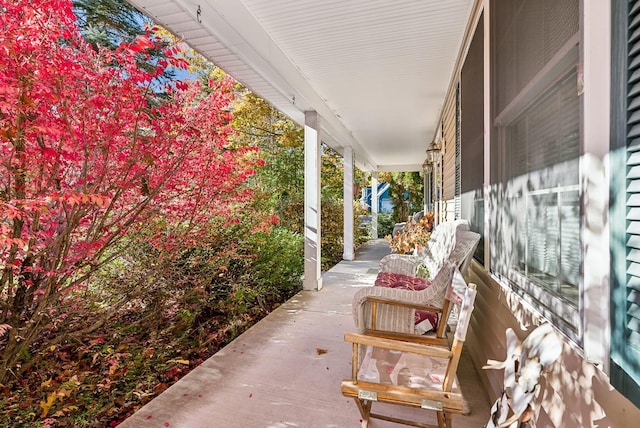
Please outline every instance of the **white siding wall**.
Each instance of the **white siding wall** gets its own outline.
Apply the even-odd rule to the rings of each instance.
[[[540,409],[535,426],[548,428],[591,427],[610,427],[629,428],[639,426],[640,410],[610,386],[607,375],[585,359],[580,349],[566,338],[563,342],[563,352],[560,358],[545,377],[538,398]],[[502,371],[488,371],[480,369],[488,359],[503,360],[505,355],[505,330],[510,327],[522,338],[526,337],[528,331],[544,321],[535,310],[527,305],[516,295],[490,277],[484,269],[474,262],[469,280],[477,284],[478,291],[470,333],[467,338],[466,346],[491,398],[496,399],[502,387]]]
[[[564,428],[583,427],[640,427],[640,410],[610,384],[606,371],[606,364],[595,364],[587,358],[582,347],[559,331],[563,345],[561,356],[544,378],[537,398],[538,408],[532,426]],[[466,347],[491,398],[496,399],[503,386],[502,371],[487,371],[480,369],[490,359],[501,360],[505,359],[505,329],[512,328],[522,340],[536,326],[547,321],[539,310],[526,302],[512,290],[507,282],[503,282],[474,260],[468,280],[477,284],[478,292],[471,328]],[[456,140],[447,136],[450,130],[447,124],[455,96],[457,77],[455,73],[449,94],[445,101],[441,119],[445,125],[445,137],[446,141],[443,179],[443,198],[445,205],[443,211],[446,219],[452,219],[454,211],[454,198],[451,178],[455,167],[447,144]],[[489,4],[489,0],[478,0],[468,33],[474,33],[480,15]],[[582,13],[604,5],[600,0],[582,0],[580,5]],[[457,68],[460,69],[469,41],[467,37]],[[496,238],[497,232],[487,228],[487,239]],[[497,252],[498,243],[493,243],[490,250]],[[485,222],[489,222],[491,213],[486,213]],[[596,16],[591,13],[592,24],[597,21]],[[606,14],[600,13],[601,18],[607,20]],[[611,58],[602,58],[602,62],[608,62]],[[599,347],[607,347],[607,343],[600,343]],[[588,350],[589,354],[594,355],[593,350]],[[587,38],[586,43],[594,43]]]

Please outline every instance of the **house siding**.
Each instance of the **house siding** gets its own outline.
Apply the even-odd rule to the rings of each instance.
[[[536,402],[537,409],[531,427],[640,427],[640,412],[628,377],[621,376],[622,371],[614,361],[610,368],[606,361],[594,357],[592,346],[598,346],[608,352],[609,342],[599,343],[588,338],[588,330],[579,324],[573,336],[557,329],[563,347],[561,356],[544,377]],[[505,330],[511,327],[522,340],[536,325],[555,319],[544,314],[543,308],[536,306],[535,299],[523,298],[522,291],[503,277],[474,261],[467,280],[478,285],[478,294],[470,332],[467,342],[467,349],[485,387],[492,399],[498,398],[503,386],[502,371],[481,370],[488,360],[504,360],[506,351]],[[614,0],[612,4],[614,41],[612,48],[613,58],[601,58],[612,63],[612,87],[622,88],[621,78],[614,73],[621,68],[621,48],[615,43],[615,34],[620,32],[621,19],[630,3],[624,0]],[[612,115],[611,149],[623,147],[626,134],[626,111],[619,111],[618,105],[624,102],[626,94],[611,94]],[[612,223],[611,245],[607,239],[602,242],[586,241],[598,251],[611,252],[625,257],[624,244],[612,234],[620,232],[613,224],[620,221],[624,230],[624,209],[612,216],[615,207],[609,206],[611,219],[606,218],[607,212],[601,213],[602,221]],[[606,170],[611,167],[611,200],[622,194],[625,185],[623,160],[612,150],[608,157],[603,155],[600,165]],[[454,176],[455,163],[445,161],[443,197],[447,203],[454,205],[449,178]],[[498,2],[478,0],[475,18],[471,17],[470,22],[482,28],[482,16],[490,4],[493,11]],[[603,281],[619,281],[624,288],[625,277],[624,266],[619,267],[613,259],[610,275],[604,275]],[[446,135],[456,92],[452,89],[445,100],[442,116]],[[583,262],[594,264],[581,270],[581,293],[585,292],[584,270],[598,268],[598,261],[589,260],[584,254],[595,249],[584,247]],[[602,7],[600,0],[580,0],[580,13]],[[581,209],[594,208],[588,203],[591,190],[581,182]],[[612,304],[612,330],[614,317],[624,311],[628,303],[623,298],[617,308]],[[465,62],[470,39],[461,49],[458,70]],[[492,151],[489,163],[492,172],[501,153]],[[582,77],[584,60],[581,56],[577,70],[578,82]],[[489,229],[489,238],[497,240],[499,227],[494,224],[494,230]],[[589,218],[585,215],[581,221],[581,233],[590,232],[585,223]],[[496,214],[494,205],[486,214],[484,222],[491,222],[491,216]],[[580,317],[593,308],[585,308],[583,299],[580,309]],[[590,172],[582,170],[580,180],[589,180]],[[492,243],[490,251],[499,253],[499,243]],[[455,73],[450,87],[454,88],[460,76]],[[598,16],[592,15],[590,25],[597,24]],[[584,317],[581,322],[586,324],[595,322]],[[590,46],[580,44],[580,50],[589,50]],[[462,158],[469,153],[463,145]],[[602,324],[608,324],[607,317],[601,317]],[[444,156],[452,155],[447,146]],[[477,26],[467,30],[473,35]],[[447,220],[453,219],[449,214],[453,209],[447,211]],[[587,165],[581,157],[581,168]],[[582,103],[591,98],[582,96]],[[586,17],[580,16],[582,26]],[[603,176],[608,177],[608,171],[603,171]],[[579,87],[579,91],[592,89]],[[492,85],[502,83],[492,80]],[[609,19],[604,13],[601,19]],[[612,158],[614,163],[606,164]]]
[[[443,161],[443,166],[445,173],[443,176],[443,200],[453,200],[455,196],[455,146],[456,140],[455,117],[455,96],[449,96],[446,101],[444,109],[442,122],[443,126],[443,138],[445,142]]]
[[[539,410],[532,426],[549,428],[590,427],[636,427],[640,418],[640,410],[610,384],[607,375],[593,364],[587,361],[578,347],[573,342],[564,339],[562,356],[551,368],[542,381],[538,401]],[[489,359],[503,360],[506,352],[505,330],[511,327],[522,340],[534,327],[546,321],[538,313],[521,299],[505,285],[501,284],[484,270],[485,269],[474,261],[469,279],[478,286],[478,295],[475,305],[474,314],[466,344],[472,360],[491,399],[496,400],[503,386],[502,371],[482,370],[481,368]]]
[[[442,120],[443,128],[443,138],[445,142],[443,161],[443,189],[442,194],[443,200],[442,221],[451,221],[455,220],[455,198],[456,176],[456,122],[455,95],[447,98],[443,111],[443,116]]]

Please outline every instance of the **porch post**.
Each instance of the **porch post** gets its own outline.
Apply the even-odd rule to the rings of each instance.
[[[425,215],[429,210],[429,202],[428,198],[429,194],[429,184],[427,176],[429,175],[425,166],[423,166],[423,211]]]
[[[372,227],[372,234],[371,239],[378,239],[378,185],[377,172],[372,172],[371,183],[371,209],[372,219],[371,223]]]
[[[320,118],[316,111],[307,111],[305,115],[304,140],[305,153],[304,208],[304,271],[303,290],[318,290],[322,289],[321,266],[321,210],[320,198],[321,194],[320,179],[320,149],[321,145],[320,130]]]
[[[354,260],[354,223],[353,200],[353,151],[351,147],[344,147],[343,161],[344,163],[343,196],[344,209],[343,218],[344,231],[343,236],[344,244],[343,260]]]
[[[491,240],[492,232],[490,226],[490,217],[496,214],[491,211],[492,207],[490,202],[491,188],[491,132],[493,124],[491,116],[492,97],[491,78],[491,63],[490,50],[492,41],[490,36],[491,34],[491,23],[489,18],[494,12],[491,8],[489,0],[484,0],[483,23],[477,25],[483,25],[484,36],[483,39],[483,68],[484,80],[483,84],[484,88],[484,115],[483,119],[484,129],[483,151],[484,155],[483,199],[484,219],[482,234],[484,245],[484,266],[487,272],[491,271]]]
[[[581,50],[583,69],[583,136],[584,152],[580,160],[581,194],[581,238],[583,254],[583,270],[580,301],[580,308],[584,308],[583,314],[584,330],[584,353],[587,360],[598,365],[609,375],[611,326],[610,315],[610,260],[611,252],[609,228],[610,176],[607,166],[609,162],[610,132],[611,40],[611,2],[603,2],[595,0],[585,0],[583,4],[583,29],[582,38],[585,48]]]

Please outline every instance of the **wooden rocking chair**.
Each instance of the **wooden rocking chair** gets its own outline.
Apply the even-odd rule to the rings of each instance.
[[[477,289],[473,283],[465,289],[452,347],[442,346],[436,338],[436,344],[427,344],[424,337],[417,341],[409,339],[394,339],[363,334],[347,333],[344,340],[353,344],[352,367],[352,378],[343,381],[341,387],[342,394],[355,400],[363,419],[363,427],[367,427],[372,418],[419,427],[434,428],[451,428],[451,413],[464,413],[464,400],[456,378],[456,373],[472,312]],[[372,413],[372,402],[384,402],[436,411],[438,425],[434,425]]]

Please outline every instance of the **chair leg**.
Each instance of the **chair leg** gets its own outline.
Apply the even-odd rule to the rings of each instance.
[[[453,427],[452,422],[452,418],[450,413],[445,413],[445,423],[447,428],[451,428]]]
[[[363,419],[362,428],[367,428],[370,418],[370,414],[372,405],[372,401],[367,400],[363,400],[354,397],[354,399],[360,412]]]
[[[452,428],[452,418],[450,413],[441,412],[437,412],[437,416],[438,424],[439,428]]]

